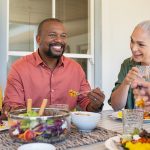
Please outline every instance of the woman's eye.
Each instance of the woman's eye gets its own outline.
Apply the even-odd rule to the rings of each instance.
[[[140,47],[144,47],[146,45],[142,44],[139,44]]]

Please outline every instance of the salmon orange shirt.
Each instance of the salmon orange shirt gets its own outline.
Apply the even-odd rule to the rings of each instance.
[[[84,110],[86,110],[87,105],[91,102],[90,101],[87,97],[88,96],[71,97],[69,96],[68,91],[71,89],[77,91],[85,91],[90,90],[90,88],[89,84],[86,79],[85,74],[81,66],[76,62],[75,61],[64,56],[62,56],[56,68],[52,71],[48,67],[42,60],[39,55],[37,50],[36,52],[21,58],[14,63],[11,68],[8,77],[3,106],[4,111],[6,109],[4,108],[16,106],[26,107],[26,103],[28,98],[31,98],[33,101],[33,107],[40,107],[41,104],[43,99],[48,99],[48,103],[47,106],[51,104],[68,104],[71,110],[75,108],[77,104]]]

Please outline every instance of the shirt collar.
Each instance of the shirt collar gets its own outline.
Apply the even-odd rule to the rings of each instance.
[[[35,65],[37,66],[44,63],[43,62],[43,61],[40,56],[38,50],[34,53],[35,57]]]
[[[39,54],[38,50],[34,53],[35,57],[35,65],[37,66],[41,64],[45,64],[44,63]],[[58,64],[57,65],[58,67],[63,66],[64,68],[64,64],[65,62],[64,61],[65,57],[63,55],[59,60]]]

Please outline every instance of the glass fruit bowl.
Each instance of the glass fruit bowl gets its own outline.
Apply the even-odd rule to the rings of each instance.
[[[32,111],[27,113],[27,110],[25,109],[16,110],[16,111],[10,113],[9,117],[8,122],[10,126],[9,130],[9,134],[12,139],[17,141],[20,142],[25,143],[38,142],[53,143],[65,140],[67,137],[70,131],[70,115],[69,111],[53,108],[45,108],[44,112],[42,116],[38,116],[39,108],[34,108],[31,110]]]

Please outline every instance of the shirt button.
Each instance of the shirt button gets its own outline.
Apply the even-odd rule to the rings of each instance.
[[[52,89],[51,92],[54,92],[54,89]]]

